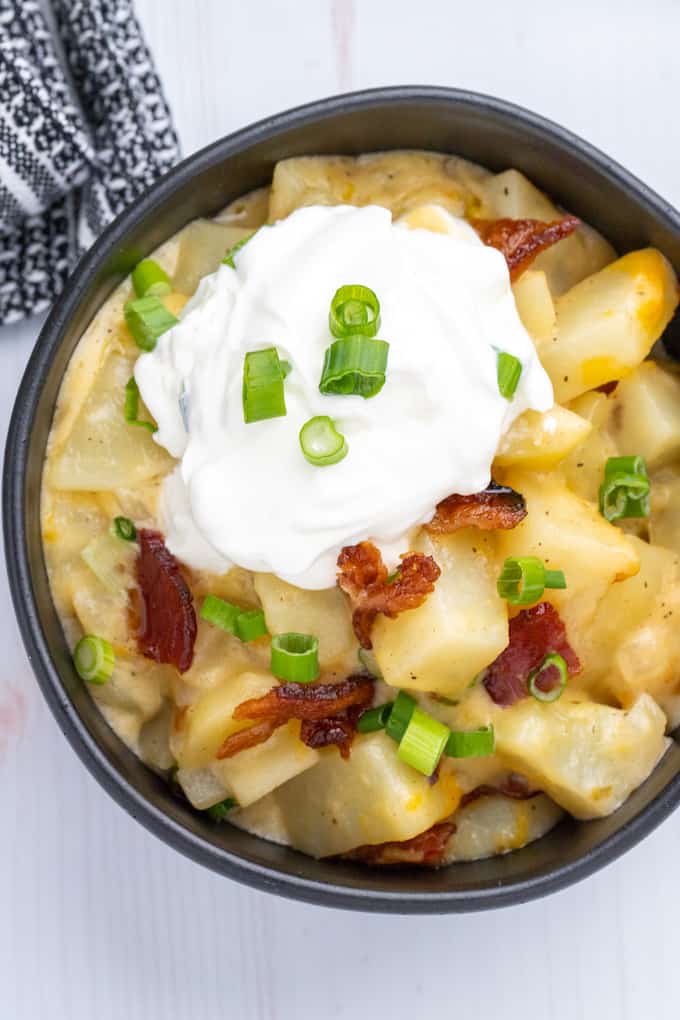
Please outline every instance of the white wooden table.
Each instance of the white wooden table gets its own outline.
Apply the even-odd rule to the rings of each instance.
[[[299,905],[248,890],[201,869],[163,846],[112,803],[79,764],[43,705],[19,640],[3,576],[0,619],[3,667],[0,672],[0,1020],[269,1020],[431,1016],[502,1017],[506,1020],[675,1019],[680,931],[678,927],[680,812],[619,863],[581,884],[546,901],[484,915],[432,918],[373,917]],[[138,9],[158,59],[186,153],[259,117],[313,98],[350,88],[410,82],[456,85],[505,96],[562,122],[609,152],[676,204],[680,204],[678,124],[680,4],[675,0],[574,0],[570,5],[536,0],[495,0],[465,4],[457,0],[138,0]],[[16,386],[40,324],[34,320],[0,334],[0,419],[4,433]]]

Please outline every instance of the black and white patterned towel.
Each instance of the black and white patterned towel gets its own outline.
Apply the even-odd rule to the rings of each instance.
[[[52,0],[49,9],[39,0],[0,0],[0,325],[46,309],[58,294],[80,255],[111,219],[178,159],[179,149],[169,110],[130,0]]]

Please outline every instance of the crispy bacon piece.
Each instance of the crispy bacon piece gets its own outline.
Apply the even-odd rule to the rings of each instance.
[[[159,532],[141,528],[138,533],[140,550],[136,565],[136,577],[139,588],[139,596],[136,607],[139,617],[137,640],[139,651],[156,662],[175,665],[180,672],[185,672],[192,665],[197,626],[192,595],[175,558],[166,547],[162,536]]]
[[[527,515],[525,500],[522,495],[511,488],[499,485],[492,481],[486,490],[470,495],[452,494],[438,504],[433,519],[424,527],[432,533],[447,534],[463,528],[474,526],[482,530],[508,530],[517,526]]]
[[[568,215],[558,220],[547,222],[535,219],[520,219],[502,218],[493,220],[483,219],[471,219],[471,224],[486,245],[497,249],[504,255],[510,272],[510,277],[513,282],[525,271],[539,254],[557,242],[573,233],[580,223],[579,218]]]
[[[503,707],[508,707],[528,695],[528,675],[540,666],[547,654],[556,653],[564,657],[570,676],[578,673],[581,667],[578,658],[568,642],[564,624],[555,608],[549,603],[543,602],[531,608],[522,611],[509,622],[509,644],[486,670],[483,679],[484,686],[494,702]],[[557,670],[547,670],[541,686],[548,691],[551,680],[548,674]]]
[[[441,822],[422,833],[406,841],[360,846],[341,856],[347,860],[359,861],[370,866],[384,866],[389,865],[438,867],[443,863],[448,841],[455,831],[455,824],[448,822]]]
[[[538,796],[541,791],[531,789],[525,777],[515,773],[511,773],[497,786],[483,784],[464,794],[460,801],[459,808],[462,808],[482,797],[487,796],[501,795],[516,800],[525,800]]]
[[[356,730],[357,721],[366,706],[355,705],[337,715],[316,720],[306,719],[301,722],[300,739],[308,746],[314,749],[335,745],[339,748],[340,754],[345,759],[349,758],[352,743]]]
[[[401,612],[418,607],[432,591],[441,572],[433,558],[420,553],[409,553],[404,555],[394,578],[390,579],[380,552],[372,543],[365,541],[356,545],[344,547],[338,558],[338,585],[350,598],[353,610],[353,628],[362,647],[370,649],[372,644],[370,635],[373,623],[379,612],[393,619]]]
[[[221,760],[232,757],[242,751],[265,742],[279,726],[284,724],[285,720],[278,721],[274,720],[265,720],[253,726],[236,732],[226,738],[216,753],[216,759]]]

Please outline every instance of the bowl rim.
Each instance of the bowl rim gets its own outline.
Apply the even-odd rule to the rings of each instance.
[[[25,527],[25,479],[31,429],[37,404],[48,375],[53,354],[81,298],[93,280],[103,259],[141,218],[151,214],[183,182],[229,156],[289,129],[364,109],[427,102],[481,109],[497,114],[508,123],[520,125],[567,148],[614,183],[634,193],[637,203],[661,218],[680,236],[680,212],[607,155],[565,128],[518,105],[485,94],[455,88],[411,85],[368,89],[324,98],[265,118],[213,142],[178,163],[116,218],[83,256],[48,315],[27,364],[17,394],[7,435],[3,476],[3,527],[7,569],[15,612],[28,657],[43,694],[61,730],[82,762],[115,801],[161,840],[197,862],[259,890],[271,891],[300,901],[336,907],[392,913],[442,913],[488,909],[524,902],[554,892],[586,877],[627,851],[657,826],[674,810],[680,800],[680,774],[673,777],[652,801],[608,837],[576,859],[557,866],[549,872],[497,887],[430,892],[359,889],[278,872],[274,867],[246,860],[232,851],[208,843],[145,798],[107,758],[66,694],[41,626],[39,609],[33,592]]]

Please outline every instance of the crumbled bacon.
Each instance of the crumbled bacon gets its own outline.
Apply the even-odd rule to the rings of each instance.
[[[473,526],[483,530],[506,530],[514,528],[525,518],[527,513],[524,497],[511,488],[498,485],[492,481],[486,490],[470,495],[452,494],[438,504],[433,518],[425,527],[429,532],[445,534],[454,532],[460,529]]]
[[[317,747],[338,744],[343,757],[347,757],[359,712],[355,715],[353,709],[364,710],[373,700],[374,679],[364,674],[349,677],[337,684],[316,683],[305,685],[294,683],[284,684],[273,688],[263,696],[243,702],[233,711],[234,720],[252,720],[254,725],[227,737],[217,752],[217,759],[231,757],[240,751],[266,741],[276,729],[291,719],[302,719],[301,738],[308,746]]]
[[[549,603],[543,602],[531,608],[522,611],[509,622],[509,644],[486,670],[483,679],[484,686],[494,702],[504,707],[510,706],[528,695],[528,678],[530,673],[539,667],[548,654],[555,653],[564,657],[570,676],[578,673],[581,667],[578,658],[568,642],[564,624],[555,608]],[[551,667],[540,685],[542,689],[550,690],[550,683],[544,686],[544,681],[552,681],[548,675],[555,669]]]
[[[486,245],[497,249],[504,255],[510,272],[510,277],[513,282],[523,273],[541,252],[573,233],[580,223],[579,218],[568,215],[558,220],[547,222],[535,219],[520,219],[502,218],[493,220],[485,219],[472,219],[471,224]]]
[[[370,649],[372,645],[370,634],[374,620],[379,612],[393,619],[401,612],[418,607],[433,590],[436,581],[440,575],[440,569],[432,558],[420,553],[409,553],[404,555],[394,577],[390,577],[379,550],[370,542],[365,541],[355,545],[343,548],[338,559],[338,585],[350,598],[353,610],[353,625],[355,633],[362,647]]]
[[[317,749],[328,746],[336,745],[339,749],[341,756],[345,759],[349,758],[352,743],[356,730],[356,724],[365,707],[355,705],[339,714],[317,720],[306,719],[301,722],[300,738],[309,748]]]
[[[175,558],[166,547],[162,536],[159,532],[141,528],[138,533],[140,549],[136,565],[136,577],[139,588],[139,596],[136,600],[136,610],[139,617],[137,635],[138,648],[141,653],[157,662],[175,665],[180,672],[188,670],[192,663],[197,627],[192,595]]]
[[[399,865],[404,866],[408,865],[436,867],[444,863],[447,843],[455,831],[455,824],[448,822],[441,822],[422,833],[406,841],[360,846],[343,855],[344,859],[359,861],[371,866]]]
[[[531,789],[525,777],[515,773],[511,773],[497,786],[482,784],[462,796],[458,808],[462,808],[484,796],[496,796],[500,795],[511,799],[520,800],[532,799],[542,791]]]

